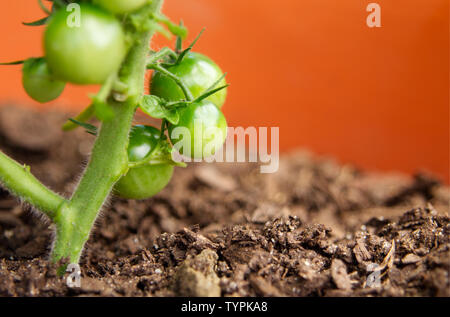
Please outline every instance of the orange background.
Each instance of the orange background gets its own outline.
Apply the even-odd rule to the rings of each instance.
[[[409,172],[426,169],[449,181],[449,0],[270,0],[166,0],[164,12],[175,20],[182,18],[190,30],[190,40],[206,25],[207,31],[196,48],[215,59],[228,74],[228,81],[232,84],[225,112],[231,126],[280,126],[280,147],[285,150],[299,147],[306,147],[317,153],[331,154],[340,160],[373,170],[398,170]],[[1,49],[0,60],[7,61],[42,55],[41,29],[22,26],[20,21],[30,21],[43,16],[35,0],[5,1],[0,12]],[[19,67],[8,66],[0,68],[0,103],[14,101],[36,106],[22,91]],[[79,109],[88,103],[87,92],[94,92],[96,87],[69,87],[56,104],[63,105],[66,110]],[[366,7],[371,2],[380,3],[382,10],[382,28],[368,28],[366,24]],[[160,35],[156,42],[156,48],[168,44]],[[38,107],[55,106],[51,104]]]

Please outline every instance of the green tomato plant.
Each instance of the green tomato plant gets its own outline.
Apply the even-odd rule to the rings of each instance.
[[[75,190],[70,198],[63,197],[45,186],[32,175],[30,167],[19,163],[0,151],[0,184],[24,202],[34,207],[48,217],[55,227],[55,238],[50,260],[57,262],[64,259],[71,263],[78,263],[99,212],[105,202],[112,193],[127,199],[146,199],[158,193],[170,182],[176,166],[185,167],[184,163],[173,160],[177,138],[169,135],[178,128],[194,133],[190,136],[192,157],[204,157],[214,154],[224,143],[227,126],[225,118],[220,109],[225,100],[227,86],[224,75],[216,64],[204,55],[191,52],[201,33],[188,48],[183,49],[183,42],[188,32],[182,23],[176,25],[160,12],[163,0],[51,0],[51,10],[38,0],[39,4],[47,16],[37,21],[24,24],[32,26],[45,26],[43,41],[45,56],[9,63],[2,65],[23,65],[23,87],[30,97],[40,103],[55,100],[63,91],[66,83],[79,84],[102,84],[99,92],[93,97],[90,105],[76,117],[69,119],[62,128],[67,132],[80,126],[96,137],[89,162]],[[151,39],[155,32],[177,37],[175,50],[165,47],[157,51],[150,50]],[[161,119],[161,129],[148,126],[131,126],[137,108],[155,119]],[[145,77],[147,70],[153,70],[150,95],[144,93]],[[203,133],[195,134],[197,122],[201,132],[213,128],[221,133],[219,138]],[[95,117],[99,120],[99,127],[87,122]],[[204,150],[205,143],[209,145],[209,151]]]

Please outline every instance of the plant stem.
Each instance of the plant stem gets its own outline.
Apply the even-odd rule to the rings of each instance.
[[[175,59],[177,58],[177,54],[167,47],[163,47],[163,48],[159,50],[159,51],[152,54],[147,60],[147,65],[150,65],[155,63],[159,60],[167,56],[169,56]]]
[[[122,103],[110,101],[110,107],[115,113],[114,118],[103,123],[96,141],[89,164],[77,188],[68,204],[59,210],[55,218],[57,232],[55,244],[51,258],[55,262],[63,258],[69,258],[71,263],[78,263],[85,243],[88,239],[92,227],[102,206],[109,195],[114,185],[128,170],[128,157],[127,153],[128,137],[134,115],[138,102],[144,92],[144,81],[149,44],[153,31],[152,29],[141,34],[137,38],[136,45],[132,47],[122,67],[120,74],[120,80],[129,86],[128,99]],[[153,0],[152,5],[153,12],[158,12],[163,0]]]
[[[46,187],[30,173],[28,166],[21,165],[0,151],[0,182],[6,186],[11,192],[19,197],[24,201],[34,206],[46,214],[49,218],[53,219],[56,212],[65,201],[66,200]]]

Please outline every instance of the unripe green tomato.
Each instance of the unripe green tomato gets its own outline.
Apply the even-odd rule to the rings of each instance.
[[[115,186],[115,193],[122,198],[131,199],[146,199],[155,195],[167,186],[173,174],[174,166],[167,164],[159,164],[157,165],[147,165],[131,168],[125,176],[123,176]],[[128,151],[128,160],[135,163],[142,161],[152,154],[159,141],[160,135],[160,130],[150,126],[137,125],[133,127],[130,133]]]
[[[53,75],[61,80],[77,84],[103,84],[112,73],[118,70],[126,54],[125,36],[120,22],[111,14],[91,4],[83,3],[80,6],[80,20],[76,19],[76,11],[71,12],[61,9],[52,16],[44,34],[44,46],[47,62]]]
[[[43,58],[32,58],[25,61],[22,72],[23,72],[22,83],[25,90],[30,97],[36,101],[43,103],[52,101],[59,97],[65,88],[65,83],[55,79],[51,75],[46,62]]]
[[[93,2],[96,4],[109,11],[116,14],[123,14],[132,12],[142,7],[146,4],[149,3],[149,0],[94,0]]]
[[[183,155],[198,159],[203,159],[213,155],[223,146],[227,136],[227,122],[221,110],[214,105],[211,101],[205,100],[192,104],[180,111],[180,119],[178,125],[169,125],[169,136],[176,149]],[[179,145],[183,145],[181,148]]]
[[[187,86],[195,98],[198,97],[214,84],[223,74],[219,66],[206,56],[195,52],[189,52],[184,58],[180,64],[166,68],[171,72],[180,78]],[[156,71],[152,75],[150,90],[152,94],[170,101],[176,101],[185,99],[185,95],[179,86],[171,79]],[[225,102],[227,94],[226,88],[206,98],[221,108]],[[225,78],[216,86],[218,87],[226,85]]]

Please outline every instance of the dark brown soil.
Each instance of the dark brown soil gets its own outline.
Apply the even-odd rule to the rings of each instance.
[[[156,197],[143,201],[128,201],[112,198],[105,207],[89,242],[82,261],[82,288],[68,288],[64,279],[57,276],[56,267],[47,262],[52,233],[51,226],[43,223],[29,207],[23,206],[5,191],[0,190],[0,296],[221,296],[449,296],[450,243],[448,218],[450,190],[430,176],[422,175],[411,178],[400,175],[376,175],[364,173],[351,166],[342,166],[330,159],[314,157],[302,151],[282,157],[279,173],[263,175],[255,164],[195,164],[186,169],[178,169],[170,185]],[[71,192],[88,154],[93,137],[81,130],[63,136],[59,129],[66,116],[57,112],[41,114],[12,107],[0,107],[0,148],[21,162],[31,165],[33,173],[52,188],[67,195]],[[371,285],[369,276],[379,276],[380,284]]]

